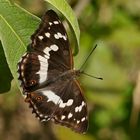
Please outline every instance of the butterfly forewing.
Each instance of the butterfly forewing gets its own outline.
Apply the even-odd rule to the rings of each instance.
[[[39,27],[31,37],[32,42],[31,45],[32,51],[25,54],[19,64],[19,68],[20,78],[19,78],[22,82],[24,89],[28,89],[30,86],[35,87],[42,85],[48,81],[50,81],[53,77],[57,76],[65,71],[70,69],[73,67],[73,63],[67,35],[63,25],[54,11],[50,10],[43,16],[42,21],[39,26]]]
[[[21,81],[21,85],[23,89],[23,94],[27,94],[26,95],[25,101],[28,102],[33,111],[40,120],[43,121],[53,120],[54,122],[71,128],[76,131],[80,133],[84,133],[87,129],[88,124],[87,117],[87,106],[83,96],[82,91],[78,83],[74,78],[73,61],[71,50],[69,46],[69,42],[67,34],[63,25],[54,11],[48,10],[43,17],[39,27],[31,37],[32,41],[30,45],[31,50],[24,55],[18,64],[19,80]]]
[[[32,41],[31,47],[39,51],[41,51],[46,54],[44,55],[47,57],[51,56],[50,55],[49,53],[51,53],[52,59],[59,61],[59,63],[61,62],[68,69],[73,67],[73,63],[71,58],[71,50],[70,50],[68,37],[64,27],[62,23],[59,19],[57,15],[54,11],[50,10],[43,16],[42,21],[39,27],[36,31],[31,37]],[[53,49],[53,51],[58,51],[56,52],[58,53],[52,53],[52,52],[52,51],[48,51],[50,50],[49,48]]]

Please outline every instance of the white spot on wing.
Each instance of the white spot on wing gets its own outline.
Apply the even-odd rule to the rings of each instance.
[[[46,34],[45,32],[45,36],[49,38],[50,38],[50,33],[48,31]]]
[[[60,108],[64,108],[64,107],[72,105],[73,101],[74,100],[70,99],[65,103],[63,101],[60,97],[53,92],[49,90],[45,90],[47,91],[42,91],[42,94],[46,96],[48,99],[47,103],[48,102],[50,102],[50,101],[57,105],[58,104]]]
[[[68,115],[68,119],[70,119],[73,115],[74,114],[70,113]]]
[[[25,58],[23,58],[22,63],[25,63],[27,60],[28,55],[27,54]]]
[[[72,105],[73,101],[74,100],[70,99],[65,103],[61,100],[59,100],[59,106],[60,108],[64,108],[64,107]]]
[[[57,51],[59,49],[57,45],[54,44],[49,47],[46,47],[43,51],[46,55],[44,57],[40,55],[39,54],[38,58],[40,62],[40,70],[37,72],[35,73],[39,75],[39,82],[41,83],[45,82],[45,81],[47,78],[48,64],[48,59],[50,59],[50,53],[48,52],[53,51]],[[50,35],[50,33],[45,33],[45,35],[49,37]],[[43,72],[46,70],[46,73]],[[24,73],[23,74],[24,76]]]
[[[86,118],[84,116],[81,120],[82,122],[85,121]]]
[[[38,36],[38,37],[41,41],[44,37],[42,36]]]
[[[41,122],[45,122],[46,120],[47,119],[42,119]]]
[[[49,22],[50,27],[52,24],[52,22]]]
[[[66,40],[67,40],[66,36],[63,36],[63,39]]]
[[[38,72],[35,73],[39,75],[39,83],[42,83],[45,82],[46,79],[47,79],[48,62],[47,59],[45,59],[45,58],[39,55],[38,55],[38,58],[40,62],[40,70]],[[44,71],[46,71],[46,73]],[[44,73],[43,72],[44,72]]]
[[[47,103],[48,102],[50,102],[50,101],[54,103],[55,104],[57,104],[60,99],[60,97],[58,96],[53,92],[49,90],[45,90],[47,91],[42,91],[43,95],[45,95],[48,99]]]
[[[76,107],[75,110],[75,112],[81,112],[81,111],[83,107],[84,105],[85,107],[85,104],[83,100],[81,105]]]
[[[54,34],[55,39],[58,39],[63,38],[64,40],[68,40],[67,39],[66,35],[62,35],[60,32],[56,32],[58,33]]]
[[[55,39],[59,39],[59,36],[56,34],[54,34]]]
[[[73,99],[69,99],[67,103],[67,106],[71,106],[73,103]]]
[[[23,95],[24,99],[27,98],[27,95],[25,94]]]
[[[24,76],[24,72],[22,70],[21,74],[23,78]]]
[[[61,117],[61,120],[64,120],[65,118],[65,116],[63,114]]]
[[[47,55],[50,56],[49,52],[51,51],[51,48],[47,47],[42,51]]]
[[[43,117],[43,114],[39,114],[40,117]]]
[[[43,56],[47,59],[50,59],[50,56],[46,55]]]
[[[59,24],[59,22],[58,21],[54,21],[54,24]]]
[[[62,102],[64,101],[60,100],[59,102],[59,106],[60,108],[64,108],[66,105],[67,104]]]
[[[42,62],[46,63],[49,62],[45,59],[47,58],[42,57],[44,56],[38,55],[38,57],[41,63]]]
[[[57,51],[59,49],[57,45],[54,44],[49,47],[47,47],[42,51],[48,56],[44,56],[48,59],[50,58],[50,53],[48,52],[53,51]]]
[[[57,51],[58,50],[58,46],[54,44],[55,45],[51,45],[50,47],[53,51]]]
[[[41,118],[37,117],[38,120],[41,120],[39,119]]]
[[[24,70],[24,65],[22,63],[21,68],[21,70]]]
[[[77,120],[77,124],[81,123],[79,122],[81,121]]]
[[[64,37],[63,36],[59,31],[57,34],[59,37],[60,38]]]

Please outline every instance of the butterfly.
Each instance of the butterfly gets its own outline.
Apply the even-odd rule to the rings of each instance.
[[[36,117],[40,119],[41,122],[48,121],[50,120],[56,123],[67,127],[79,133],[86,133],[88,126],[88,120],[87,105],[83,95],[83,92],[78,81],[77,81],[76,77],[80,75],[80,70],[74,70],[73,65],[73,58],[67,34],[65,29],[57,14],[52,10],[48,10],[44,15],[40,24],[38,28],[35,32],[31,37],[30,50],[25,53],[22,57],[18,64],[18,68],[19,80],[21,82],[21,86],[23,90],[23,95],[25,96],[25,100],[29,105],[30,108],[32,108],[32,112],[36,114]]]

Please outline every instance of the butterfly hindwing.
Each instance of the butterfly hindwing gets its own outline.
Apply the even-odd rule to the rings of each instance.
[[[65,81],[59,80],[55,82],[46,87],[47,88],[40,89],[31,93],[28,95],[27,96],[26,100],[32,107],[34,111],[33,111],[36,115],[41,121],[47,121],[51,119],[52,120],[56,123],[72,128],[75,131],[81,133],[85,132],[87,129],[88,124],[87,115],[87,106],[82,94],[82,90],[81,90],[77,81],[75,80]],[[57,84],[61,85],[62,86],[57,86]]]

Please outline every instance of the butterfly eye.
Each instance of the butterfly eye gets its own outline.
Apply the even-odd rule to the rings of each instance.
[[[43,98],[42,96],[37,96],[36,99],[37,101],[41,101]]]

